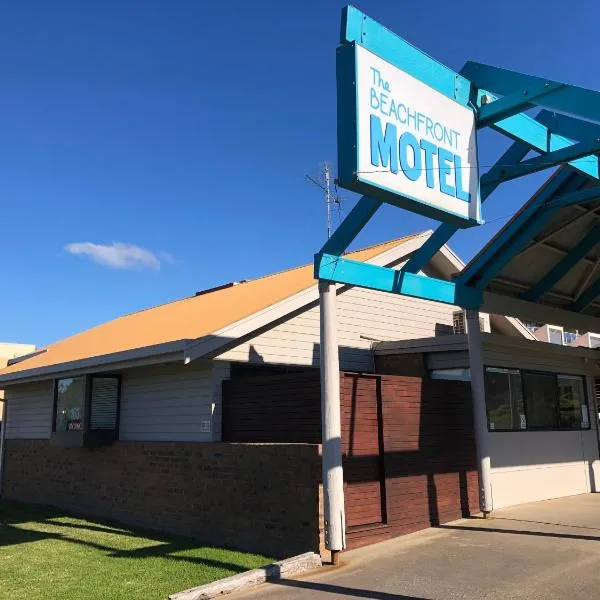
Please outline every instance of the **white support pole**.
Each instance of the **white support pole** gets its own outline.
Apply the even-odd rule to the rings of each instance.
[[[322,444],[322,458],[326,546],[332,553],[332,560],[336,565],[339,551],[345,549],[345,518],[343,480],[341,426],[339,356],[337,336],[336,294],[336,285],[321,280],[319,284],[320,306],[320,352],[321,386]]]
[[[493,510],[491,483],[491,467],[486,406],[481,333],[479,319],[479,312],[475,310],[466,310],[469,354],[469,360],[473,406],[477,461],[479,480],[479,491],[480,509],[486,518]]]
[[[7,430],[7,414],[8,408],[6,399],[4,398],[2,415],[0,415],[2,418],[1,424],[0,441],[0,497],[2,497],[3,493],[4,470],[6,430]]]

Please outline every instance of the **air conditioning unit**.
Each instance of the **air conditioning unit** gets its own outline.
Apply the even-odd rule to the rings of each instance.
[[[453,331],[454,335],[463,335],[468,332],[467,323],[466,311],[462,310],[458,310],[453,313]],[[488,314],[480,313],[479,320],[480,331],[490,333],[490,322]]]

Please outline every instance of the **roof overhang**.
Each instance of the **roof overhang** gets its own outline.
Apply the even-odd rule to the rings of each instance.
[[[530,356],[547,357],[553,360],[556,364],[560,364],[561,357],[579,359],[590,374],[600,374],[600,350],[580,347],[565,346],[526,339],[487,333],[481,333],[482,348],[499,349],[505,349],[507,355],[521,356],[524,363]],[[379,342],[374,345],[373,350],[377,356],[394,355],[427,354],[469,352],[468,335],[456,335],[454,336],[441,336],[429,338]]]

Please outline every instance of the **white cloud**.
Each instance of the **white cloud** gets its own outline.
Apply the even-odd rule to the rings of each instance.
[[[174,258],[170,255],[164,252],[156,253],[133,244],[129,244],[114,242],[110,245],[96,244],[89,242],[82,242],[78,243],[70,243],[65,246],[65,250],[70,253],[76,255],[83,255],[98,263],[112,268],[123,269],[151,269],[158,270],[161,266],[161,261],[171,264],[174,264]]]

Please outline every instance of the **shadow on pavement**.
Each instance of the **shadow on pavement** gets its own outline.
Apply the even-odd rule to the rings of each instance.
[[[459,530],[475,532],[485,532],[505,534],[546,537],[562,539],[584,540],[600,542],[600,536],[589,536],[577,534],[557,533],[535,531],[485,527],[475,526],[474,527],[457,525],[438,525],[438,528],[442,529]]]
[[[336,594],[343,596],[369,599],[376,600],[429,600],[425,598],[363,589],[347,587],[343,586],[318,582],[284,579],[269,582],[273,585],[279,585],[321,592]]]

